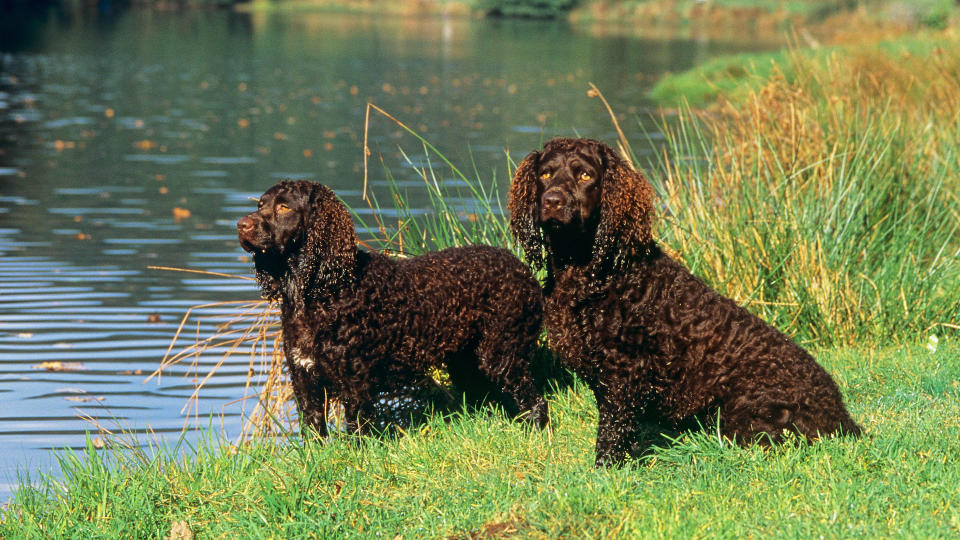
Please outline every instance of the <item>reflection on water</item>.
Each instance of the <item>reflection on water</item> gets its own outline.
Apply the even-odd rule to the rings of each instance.
[[[18,469],[50,470],[50,448],[78,447],[93,425],[77,417],[81,411],[112,430],[119,427],[174,438],[184,424],[183,408],[196,383],[176,369],[159,384],[142,382],[160,363],[187,307],[201,303],[258,299],[252,282],[149,270],[155,264],[249,276],[251,265],[235,241],[235,219],[253,209],[251,200],[280,178],[311,178],[330,184],[349,204],[360,208],[364,106],[370,100],[419,131],[459,166],[488,179],[506,177],[506,149],[516,161],[550,135],[576,134],[614,140],[614,131],[598,101],[585,98],[588,80],[597,84],[612,103],[641,154],[648,151],[642,132],[650,128],[643,93],[657,75],[736,48],[715,43],[590,36],[562,23],[421,19],[377,19],[326,14],[244,15],[220,11],[169,13],[130,10],[117,13],[54,12],[34,20],[0,51],[0,395],[0,498],[6,498]],[[420,144],[380,116],[370,126],[371,146],[416,201],[420,179],[398,152],[398,144],[415,157]],[[241,397],[247,372],[246,358],[222,368],[203,394],[198,414],[221,413],[226,403]],[[235,435],[241,422],[238,407],[226,407],[225,429]],[[214,331],[214,320],[188,330],[202,338]],[[371,186],[383,191],[386,174],[375,166]],[[220,359],[210,354],[200,359],[201,372]],[[61,371],[43,370],[43,362],[60,362]]]

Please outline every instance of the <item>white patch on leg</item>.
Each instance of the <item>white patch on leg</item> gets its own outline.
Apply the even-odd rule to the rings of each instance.
[[[304,355],[299,348],[292,348],[291,353],[292,360],[294,364],[299,366],[307,370],[311,370],[315,363],[314,359],[308,355]]]

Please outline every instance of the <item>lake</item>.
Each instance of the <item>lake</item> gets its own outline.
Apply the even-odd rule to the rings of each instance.
[[[617,134],[599,100],[587,98],[588,82],[596,83],[610,102],[638,153],[653,152],[658,137],[645,91],[666,71],[684,69],[713,56],[759,48],[756,44],[695,39],[649,40],[630,37],[628,32],[578,28],[565,23],[429,18],[386,18],[326,13],[246,14],[227,11],[51,10],[28,14],[0,39],[0,416],[0,502],[9,497],[19,471],[55,472],[53,450],[84,447],[87,432],[97,437],[97,426],[134,433],[141,442],[177,440],[185,425],[213,426],[234,437],[240,430],[249,355],[234,355],[205,386],[197,407],[183,410],[198,381],[187,365],[173,367],[160,381],[143,382],[164,357],[186,311],[193,305],[259,300],[254,283],[240,279],[155,270],[149,266],[168,266],[250,277],[251,264],[236,242],[235,220],[256,207],[252,199],[281,178],[309,178],[327,183],[351,206],[362,209],[364,106],[372,101],[429,140],[458,167],[507,189],[507,155],[517,161],[552,135],[583,135],[614,142]],[[403,157],[423,153],[419,141],[377,114],[370,121],[371,190],[382,198],[388,195],[386,167],[417,205],[426,202],[419,174]],[[186,343],[210,335],[221,321],[208,317],[185,326]],[[219,353],[198,358],[200,377],[221,359]],[[236,303],[207,309],[206,316],[236,312]]]

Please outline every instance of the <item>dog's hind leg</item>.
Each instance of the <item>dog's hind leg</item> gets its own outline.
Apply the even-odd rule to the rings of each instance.
[[[472,408],[480,407],[489,400],[501,401],[499,387],[493,384],[488,376],[478,368],[479,361],[476,354],[475,344],[463,351],[450,355],[445,362],[447,372],[457,392],[462,393],[467,407]]]
[[[537,389],[531,374],[530,363],[534,341],[521,339],[524,337],[515,334],[511,336],[506,330],[490,333],[481,338],[476,350],[478,361],[477,367],[498,391],[500,401],[509,414],[539,428],[545,428],[549,419],[547,402]]]

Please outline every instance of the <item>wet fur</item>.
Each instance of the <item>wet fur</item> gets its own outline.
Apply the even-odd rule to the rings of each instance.
[[[649,183],[610,148],[594,140],[560,138],[549,141],[541,152],[532,152],[519,164],[510,191],[511,229],[533,265],[546,267],[545,300],[550,346],[594,391],[599,411],[595,464],[609,466],[648,449],[649,435],[719,421],[720,432],[740,443],[781,441],[786,430],[810,439],[836,433],[860,434],[860,429],[846,411],[837,384],[809,354],[774,328],[709,287],[657,247],[652,235],[654,193]],[[576,181],[578,166],[599,171],[593,182]],[[549,191],[551,205],[560,201],[573,209],[544,209],[543,196]],[[540,175],[553,171],[548,180]]]
[[[547,423],[547,404],[534,386],[529,370],[530,357],[542,326],[542,298],[540,288],[526,266],[506,250],[483,246],[454,248],[402,260],[359,250],[351,216],[327,186],[304,181],[284,181],[270,188],[260,199],[260,208],[237,222],[240,244],[252,254],[263,297],[280,301],[284,352],[303,427],[325,436],[329,399],[337,399],[345,408],[348,430],[367,432],[380,404],[378,396],[421,382],[431,367],[446,367],[454,384],[470,401],[491,397],[501,402],[508,411],[541,428]]]

